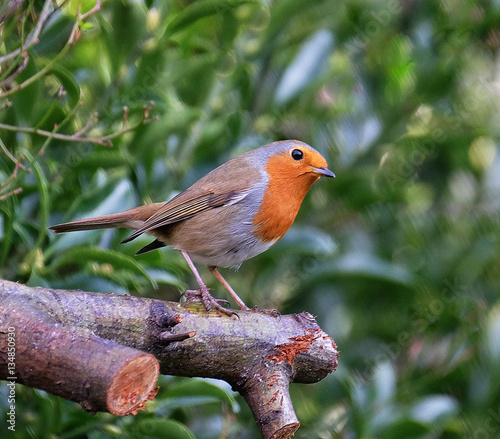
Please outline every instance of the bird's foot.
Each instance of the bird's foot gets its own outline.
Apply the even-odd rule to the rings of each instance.
[[[180,296],[185,297],[187,302],[198,299],[201,299],[206,310],[209,312],[213,309],[218,311],[229,316],[238,316],[236,312],[230,309],[224,307],[219,303],[230,303],[226,300],[222,299],[215,299],[209,292],[209,288],[201,288],[197,290],[187,290]]]
[[[199,288],[196,290],[186,290],[181,294],[180,298],[186,298],[187,302],[195,300],[203,300],[201,299],[202,295],[202,293]],[[219,303],[224,303],[229,304],[229,301],[224,299],[216,299],[211,296],[213,300]]]

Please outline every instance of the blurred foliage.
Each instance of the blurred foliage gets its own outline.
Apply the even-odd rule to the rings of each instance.
[[[291,385],[292,396],[301,424],[296,438],[500,438],[500,198],[500,87],[500,3],[479,1],[380,1],[286,0],[110,1],[83,22],[78,41],[67,44],[80,2],[84,13],[94,6],[93,0],[69,1],[48,17],[37,44],[25,44],[41,15],[44,2],[26,0],[8,15],[9,1],[0,7],[0,273],[4,278],[34,285],[136,294],[173,300],[194,281],[183,259],[171,248],[133,257],[148,239],[119,246],[127,231],[93,231],[53,237],[45,227],[59,222],[127,209],[146,202],[166,200],[221,163],[243,151],[282,138],[299,138],[323,152],[338,179],[318,182],[307,197],[292,230],[271,250],[243,264],[238,273],[227,272],[228,280],[248,304],[276,308],[285,313],[309,310],[335,339],[341,351],[339,371],[316,385]],[[222,382],[161,377],[159,397],[136,417],[117,418],[107,414],[88,415],[76,405],[33,389],[17,387],[18,431],[13,437],[72,437],[259,438],[249,407]],[[10,129],[5,125],[40,129],[69,136],[77,134],[96,139],[114,133],[113,146],[71,141]],[[6,415],[6,385],[0,386],[0,417]],[[202,274],[219,295],[225,294],[203,267]],[[151,123],[143,122],[143,108],[152,102]],[[35,80],[16,91],[16,86],[34,76]],[[21,48],[18,55],[5,60],[5,55]],[[28,55],[25,70],[17,71]]]

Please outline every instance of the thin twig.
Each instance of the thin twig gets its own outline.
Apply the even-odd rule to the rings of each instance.
[[[95,6],[85,13],[81,15],[81,5],[79,5],[77,13],[77,20],[74,25],[67,43],[68,46],[72,46],[79,38],[81,33],[80,23],[87,19],[87,18],[100,10],[102,6],[102,0],[97,0]]]
[[[11,95],[25,88],[46,74],[60,59],[64,57],[64,55],[68,52],[70,45],[65,45],[61,51],[53,58],[51,60],[48,64],[33,75],[20,84],[17,85],[9,90],[4,92],[5,93],[0,94],[0,99]]]
[[[29,57],[26,53],[26,55],[22,57],[22,59],[21,63],[17,65],[17,69],[15,64],[14,64],[6,71],[4,76],[7,76],[0,83],[0,87],[11,82],[20,74],[24,71],[27,65],[29,60]]]
[[[25,168],[21,163],[22,159],[23,160],[23,156],[17,160],[16,165],[12,173],[6,181],[0,185],[0,201],[2,201],[11,196],[16,195],[23,191],[21,187],[20,187],[13,190],[5,194],[1,195],[1,194],[16,177],[18,172],[20,168],[24,168],[22,169],[25,170]]]
[[[0,58],[0,63],[4,62],[19,55],[28,49],[33,45],[39,43],[39,36],[50,14],[50,8],[52,1],[50,0],[46,0],[43,7],[36,25],[34,30],[28,36],[22,47],[19,48],[1,57]]]
[[[102,6],[102,0],[97,0],[96,5],[91,9],[87,12],[83,14],[79,14],[78,18],[83,21],[84,20],[88,19],[87,18],[100,10]]]
[[[105,141],[100,137],[93,138],[91,137],[76,137],[74,134],[72,135],[61,134],[32,127],[26,127],[14,126],[0,123],[0,129],[4,129],[10,131],[28,133],[33,134],[37,134],[51,139],[55,139],[69,141],[77,141],[101,144],[102,145],[107,145]]]
[[[8,8],[6,12],[5,12],[3,16],[0,16],[0,23],[4,22],[5,21],[12,16],[15,12],[15,11],[21,7],[24,0],[11,0],[8,5],[7,8]],[[5,1],[4,3],[3,7],[5,5]]]
[[[17,165],[20,161],[20,158],[19,160],[15,158],[7,148],[1,138],[0,139],[0,147],[7,157]],[[24,165],[21,164],[20,167],[24,169]]]
[[[44,125],[47,120],[49,119],[52,114],[52,113],[57,106],[64,93],[61,92],[61,90],[64,91],[61,84],[58,93],[56,99],[52,101],[52,102],[49,108],[45,112],[43,116],[38,122],[35,127],[35,128],[39,128],[39,127]]]
[[[79,38],[79,31],[81,22],[96,12],[100,10],[102,4],[101,0],[97,0],[96,5],[85,14],[80,14],[80,7],[77,13],[77,18],[74,24],[68,40],[65,45],[57,55],[49,61],[49,63],[29,78],[4,93],[0,94],[0,98],[9,96],[27,87],[50,71],[55,64],[61,59],[63,58],[70,48]]]
[[[99,114],[95,111],[92,116],[88,121],[84,127],[72,135],[75,137],[80,137],[99,121]]]
[[[62,122],[58,124],[55,124],[52,133],[56,133],[62,129],[74,116],[79,108],[82,104],[82,101],[78,101],[76,105],[68,112]],[[38,155],[43,155],[48,147],[50,143],[52,140],[52,138],[47,138],[40,149],[38,153]],[[39,124],[34,128],[38,129],[39,125]]]
[[[127,124],[120,130],[111,134],[97,137],[82,137],[81,134],[82,130],[74,134],[69,135],[65,134],[60,134],[55,131],[60,126],[56,126],[54,131],[50,131],[44,130],[34,127],[24,127],[16,126],[0,123],[0,129],[4,129],[10,131],[27,133],[40,135],[52,139],[76,142],[85,142],[97,144],[104,146],[112,146],[111,140],[127,132],[133,131],[141,125],[149,123],[157,119],[156,117],[152,118],[148,118],[152,105],[151,103],[143,108],[143,116],[140,121],[132,125]]]
[[[0,201],[3,201],[11,196],[16,195],[22,192],[23,189],[20,187],[19,187],[4,195],[0,195]]]
[[[57,131],[61,129],[74,117],[78,110],[83,104],[83,101],[79,100],[71,109],[66,115],[63,120],[59,123],[57,125],[55,128],[57,128],[56,132]]]

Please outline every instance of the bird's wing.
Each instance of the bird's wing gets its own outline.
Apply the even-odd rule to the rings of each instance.
[[[143,225],[122,242],[129,242],[143,233],[159,227],[164,226],[188,219],[199,213],[210,209],[233,204],[238,202],[245,198],[252,189],[253,185],[259,181],[261,177],[259,171],[254,167],[247,165],[243,156],[239,156],[215,169],[199,180],[186,190],[164,204],[145,221]]]
[[[164,226],[188,219],[201,212],[214,208],[236,203],[245,198],[249,191],[242,189],[239,190],[235,189],[227,192],[217,193],[212,190],[192,188],[178,195],[171,200],[165,203],[150,217],[145,221],[143,225],[123,241],[123,243],[131,241],[143,233],[159,227]]]

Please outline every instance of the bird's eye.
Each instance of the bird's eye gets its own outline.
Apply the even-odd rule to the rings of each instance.
[[[301,150],[297,149],[293,149],[291,153],[292,158],[297,161],[302,159],[303,157],[303,152]]]

